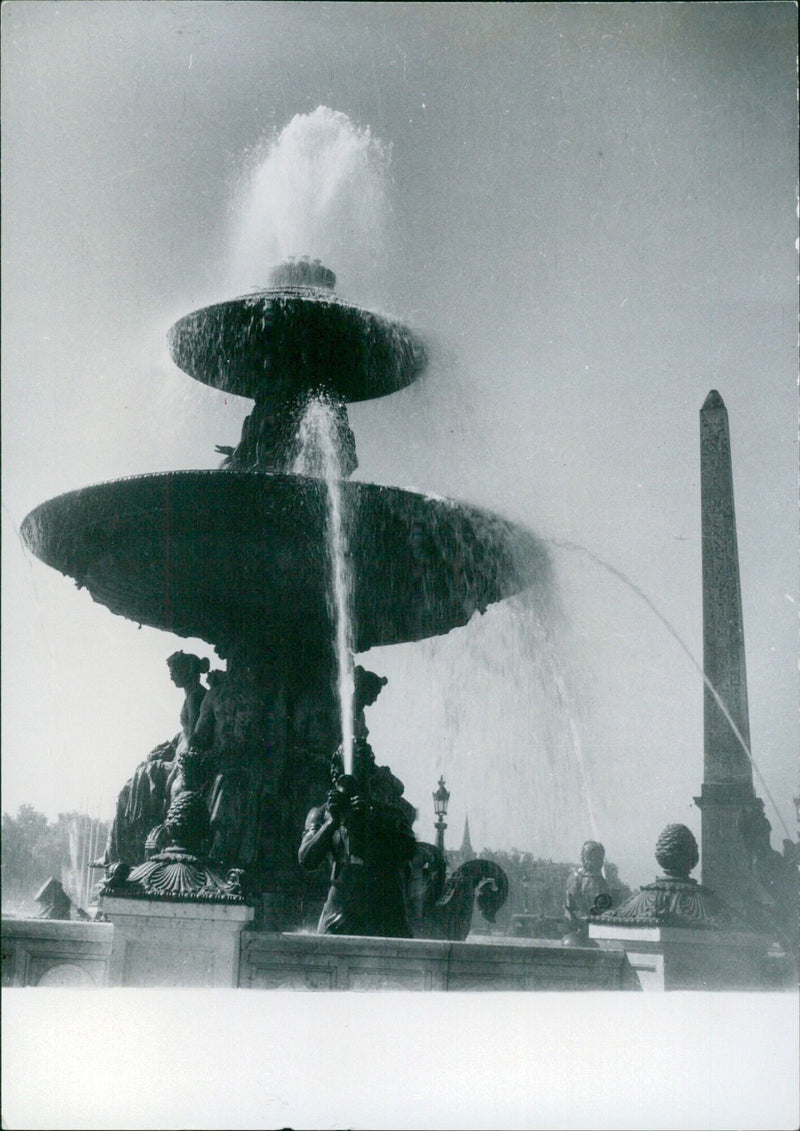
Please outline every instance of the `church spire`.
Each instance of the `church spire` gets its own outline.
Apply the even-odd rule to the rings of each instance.
[[[471,845],[468,814],[465,819],[464,833],[460,850],[460,854],[462,861],[464,861],[475,858],[475,853]]]

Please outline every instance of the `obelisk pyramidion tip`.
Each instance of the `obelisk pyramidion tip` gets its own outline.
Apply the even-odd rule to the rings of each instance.
[[[704,411],[714,409],[725,409],[724,401],[718,391],[712,388],[709,392],[703,404],[701,411]]]

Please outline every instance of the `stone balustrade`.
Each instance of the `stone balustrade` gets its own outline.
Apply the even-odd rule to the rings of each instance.
[[[127,923],[120,926],[116,961],[111,959],[115,927],[109,923],[6,919],[2,926],[3,986],[65,986],[223,984],[255,989],[479,991],[639,990],[639,984],[621,948],[563,948],[556,942],[496,937],[458,943],[434,940],[320,936],[300,933],[275,934],[242,929],[247,923],[237,922],[240,944],[235,955],[231,955],[230,929],[224,938],[225,978],[214,977],[204,982],[209,953],[219,944],[220,924],[214,921],[207,932],[200,919],[188,921],[185,915],[163,917],[162,932],[172,920],[183,966],[192,965],[190,950],[196,945],[197,977],[176,976],[176,956],[167,937],[149,938],[145,963],[129,961],[131,949],[143,943]],[[163,950],[163,968],[159,972],[158,950]]]
[[[559,943],[501,938],[462,942],[325,936],[244,932],[239,985],[264,989],[470,991],[530,991],[639,990],[639,986],[622,949],[563,948]]]
[[[113,926],[105,923],[3,918],[2,923],[2,986],[7,987],[37,986],[98,987],[106,985],[112,945]]]

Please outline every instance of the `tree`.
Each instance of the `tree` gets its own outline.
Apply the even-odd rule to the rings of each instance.
[[[604,866],[605,874],[611,890],[614,906],[617,906],[632,894],[632,889],[620,879],[618,866],[613,863],[607,861]]]
[[[27,804],[20,806],[16,818],[4,813],[2,819],[2,882],[4,898],[31,898],[35,894],[37,882],[39,886],[52,874],[60,875],[60,861],[53,861],[52,840],[46,816]]]
[[[2,816],[2,888],[4,904],[18,903],[31,904],[38,889],[51,876],[62,881],[74,902],[84,906],[88,901],[92,878],[89,867],[93,847],[99,845],[96,856],[102,851],[108,831],[107,824],[87,815],[73,812],[59,815],[56,822],[48,822],[47,817],[28,804],[20,806],[16,818],[5,812]]]

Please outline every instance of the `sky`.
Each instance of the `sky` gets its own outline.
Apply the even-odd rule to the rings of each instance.
[[[378,761],[390,763],[419,812],[417,836],[434,839],[431,795],[442,772],[452,793],[446,843],[459,843],[467,814],[474,848],[513,848],[573,861],[587,836],[599,837],[629,884],[652,879],[654,842],[665,824],[681,820],[699,833],[698,795],[703,776],[702,683],[689,658],[643,600],[588,555],[605,560],[646,594],[696,659],[702,659],[698,411],[711,387],[720,390],[730,415],[753,755],[779,813],[767,806],[775,847],[795,826],[792,798],[797,792],[797,333],[795,7],[788,3],[602,5],[182,3],[11,3],[3,7],[3,810],[29,802],[51,815],[79,807],[108,816],[120,786],[148,751],[178,730],[179,697],[163,662],[177,646],[211,650],[114,617],[20,545],[18,526],[33,506],[67,490],[135,473],[218,465],[214,445],[235,443],[250,403],[195,383],[170,362],[164,335],[178,316],[237,291],[230,265],[244,172],[293,118],[328,106],[383,146],[384,225],[341,242],[333,267],[342,296],[399,315],[431,341],[431,371],[417,387],[350,409],[360,463],[356,478],[454,497],[494,510],[551,541],[558,599],[546,609],[499,607],[443,639],[373,651],[360,660],[390,680],[367,719]]]

